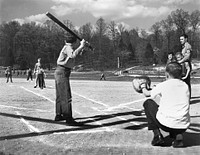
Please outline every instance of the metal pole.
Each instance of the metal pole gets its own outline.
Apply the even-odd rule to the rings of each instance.
[[[120,67],[120,60],[118,56],[117,61],[117,66],[119,70]]]

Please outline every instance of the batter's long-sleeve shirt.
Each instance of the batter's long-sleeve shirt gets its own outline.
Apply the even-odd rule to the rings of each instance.
[[[66,43],[64,47],[62,49],[57,60],[57,65],[61,65],[68,68],[73,68],[75,64],[75,58],[78,56],[82,49],[80,46],[76,49],[74,50],[71,43]]]

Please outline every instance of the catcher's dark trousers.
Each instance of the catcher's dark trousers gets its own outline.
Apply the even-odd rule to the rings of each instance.
[[[69,79],[71,73],[71,69],[70,68],[66,68],[61,66],[57,66],[57,67],[55,71],[55,78],[56,96],[56,115],[63,115],[63,116],[65,119],[72,118],[72,107],[71,103],[72,101],[71,90],[70,86]]]
[[[175,129],[167,127],[163,125],[157,120],[156,115],[158,110],[158,106],[159,107],[155,101],[151,99],[147,99],[144,103],[143,105],[144,107],[145,113],[147,118],[148,126],[148,130],[162,129],[163,131],[168,132],[169,132],[171,137],[174,138],[177,134],[181,134],[187,130],[185,129]]]

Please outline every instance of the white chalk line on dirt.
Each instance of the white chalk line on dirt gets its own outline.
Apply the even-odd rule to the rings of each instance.
[[[36,95],[45,99],[51,102],[52,103],[53,103],[55,102],[47,97],[45,97],[45,96],[30,90],[22,86],[21,87],[21,88]]]
[[[54,101],[50,99],[47,97],[46,97],[43,95],[37,93],[25,88],[22,86],[20,87],[27,91],[32,93],[40,97],[44,98],[49,101],[53,103],[54,103]],[[106,129],[106,131],[113,131],[107,127],[105,127],[99,122],[95,121],[95,120],[90,118],[89,120],[92,120],[95,124],[103,126],[101,127]],[[74,112],[80,115],[82,115],[80,112],[76,111]],[[76,95],[78,95],[77,92]],[[79,95],[79,96],[83,97],[80,95]],[[84,98],[86,98],[85,96]],[[74,130],[74,132],[75,132],[75,131]]]
[[[21,122],[23,122],[28,128],[31,132],[41,133],[40,132],[40,130],[31,125],[31,124],[22,117],[20,117]],[[22,115],[17,111],[16,110],[17,115],[21,116],[19,115]]]
[[[54,101],[49,98],[45,96],[35,92],[23,87],[22,85],[21,88],[23,88],[25,90],[34,94],[47,100],[51,102],[51,103],[55,103],[55,101]],[[77,114],[82,115],[80,112],[76,111],[75,111]]]
[[[50,111],[38,109],[25,108],[12,106],[2,105],[0,105],[0,107],[9,108],[11,108],[21,110],[32,110],[42,112],[50,112]]]
[[[34,94],[47,100],[51,102],[51,103],[55,103],[55,101],[54,101],[49,98],[45,96],[35,92],[23,87],[23,86],[20,87],[27,91]],[[80,115],[82,114],[76,111],[75,112]]]
[[[84,96],[74,92],[72,93],[77,94],[75,95],[79,96],[85,99],[93,102],[99,104],[99,103],[109,109],[111,109],[114,107],[111,107],[101,102],[97,101],[94,100]],[[120,105],[120,109],[122,106],[127,106],[127,105],[142,101],[148,98],[144,98],[142,99],[131,102],[125,103]],[[98,108],[92,107],[92,109],[93,109],[100,112],[104,114],[108,114],[104,112],[106,110],[99,110]],[[121,120],[128,120],[124,118],[119,116],[117,116],[115,117]],[[138,123],[132,121],[129,123],[136,125],[140,125]],[[128,108],[135,111],[138,111],[142,109],[138,109]],[[112,130],[110,128],[106,127],[107,128],[109,129],[107,130]],[[116,107],[118,107],[117,105]]]
[[[71,92],[74,94],[85,99],[104,106],[107,108],[113,108],[99,101],[96,101],[85,96],[79,94],[75,92]],[[51,102],[53,103],[55,102],[50,99],[40,94],[34,92],[30,90],[25,88],[22,86],[20,87],[23,88],[23,89],[32,93],[38,96],[42,97]],[[110,131],[114,130],[108,127],[105,127],[102,125],[103,124],[92,119],[89,120],[91,120],[96,124],[101,125],[103,129],[104,127],[105,129],[105,130],[110,132]],[[127,119],[117,116],[118,119],[123,120],[127,120]],[[93,109],[104,113],[105,114],[107,114],[103,112],[103,111],[96,108]],[[136,125],[140,125],[134,122],[130,122],[130,123]],[[132,102],[128,102],[130,103],[125,103],[125,105],[132,103],[130,104],[134,103]],[[74,111],[80,115],[82,115],[82,114],[76,111]],[[76,132],[75,130],[74,132]]]
[[[137,103],[143,101],[147,99],[151,99],[149,97],[147,98],[139,99],[134,101],[121,104],[120,104],[116,106],[114,106],[104,110],[105,111],[111,111],[115,109],[123,108],[124,107],[134,110],[138,111],[142,109],[135,109],[127,107],[129,105]]]
[[[99,130],[94,130],[80,131],[76,131],[62,132],[56,133],[58,132],[51,133],[54,134],[58,134],[56,135],[63,134],[71,134],[75,133],[73,134],[84,133],[94,133],[108,131],[106,132],[111,132],[114,130],[108,130],[105,128],[103,128]],[[41,133],[41,131],[37,128],[32,125],[22,117],[20,117],[20,121],[26,125],[31,132]],[[21,114],[17,111],[16,112],[16,113],[19,117]]]
[[[104,128],[100,129],[92,130],[94,129],[89,129],[86,131],[74,131],[64,132],[60,132],[56,133],[58,132],[52,133],[56,135],[65,134],[78,134],[85,133],[85,134],[89,133],[93,133],[106,132],[113,132],[114,130],[115,129],[109,130],[108,130]]]
[[[110,107],[102,102],[91,99],[85,96],[79,94],[73,91],[72,92],[72,93],[78,96],[90,101],[96,103],[105,107]]]
[[[133,104],[138,102],[143,101],[146,99],[147,99],[149,98],[145,98],[133,101],[134,102],[129,102],[121,104],[120,104],[117,106],[112,107],[107,105],[107,104],[102,103],[104,102],[97,101],[93,99],[91,99],[85,96],[79,94],[73,91],[72,93],[76,95],[92,102],[103,106],[107,108],[106,109],[102,111],[112,111],[114,109],[123,108],[121,107],[126,107],[132,110],[138,111],[142,109],[135,109],[127,107],[128,105]]]
[[[109,106],[99,101],[94,100],[87,97],[79,94],[73,91],[72,93],[80,97],[93,102],[104,106],[106,107],[110,107]],[[108,127],[105,127],[102,125],[103,124],[98,121],[93,120],[95,119],[90,118],[89,120],[93,121],[95,124],[103,126],[101,127],[103,128],[107,131],[112,132],[110,131],[114,130]]]
[[[115,117],[119,119],[120,120],[126,121],[128,119],[126,119],[122,117],[111,114],[110,115]],[[103,112],[104,111],[97,109],[99,108],[92,107],[92,109],[93,109],[107,115],[107,113]],[[140,125],[137,123],[132,121],[128,122],[135,125]]]

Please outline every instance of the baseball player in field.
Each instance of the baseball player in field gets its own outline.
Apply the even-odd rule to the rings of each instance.
[[[75,59],[82,51],[86,43],[84,39],[80,42],[80,44],[78,48],[76,48],[76,41],[77,41],[76,37],[70,35],[70,36],[67,37],[66,42],[64,46],[61,51],[57,60],[57,67],[55,71],[55,77],[56,97],[56,112],[55,121],[67,120],[66,121],[66,123],[69,125],[75,125],[76,123],[72,115],[72,98],[70,84],[69,78],[71,73],[72,68],[74,67]]]
[[[39,78],[38,77],[38,73],[40,72],[41,64],[41,58],[38,58],[38,61],[35,65],[34,69],[34,73],[36,77],[35,78],[35,84],[34,88],[36,88],[37,87]]]
[[[12,78],[12,70],[11,66],[8,66],[5,72],[6,72],[6,76],[7,80],[6,83],[8,83],[9,82],[9,78],[11,83],[13,83]]]
[[[147,99],[143,104],[148,123],[148,130],[152,130],[154,134],[154,137],[151,143],[154,146],[158,146],[163,145],[164,141],[163,135],[161,134],[160,129],[170,133],[170,137],[174,139],[172,146],[175,147],[184,147],[183,140],[183,133],[186,131],[190,124],[189,106],[189,102],[190,98],[188,86],[185,82],[181,80],[182,72],[182,68],[180,64],[176,62],[170,62],[166,67],[166,81],[158,84],[152,90],[148,90],[145,83],[141,83],[141,89],[143,94],[147,97],[151,97],[152,99]],[[160,103],[157,103],[153,100],[156,96],[160,96]]]

